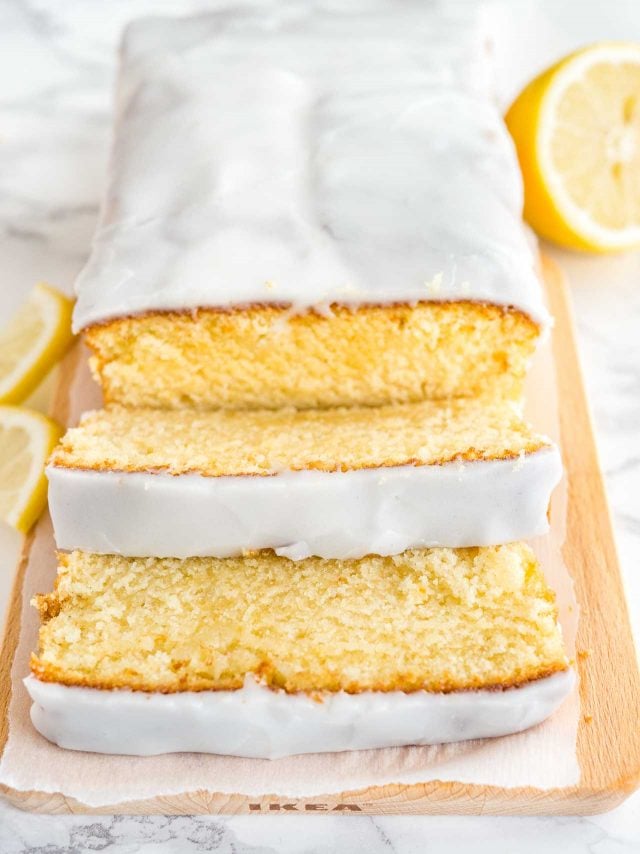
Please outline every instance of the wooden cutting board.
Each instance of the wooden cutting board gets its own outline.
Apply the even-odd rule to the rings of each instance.
[[[568,293],[561,273],[549,260],[542,262],[556,324],[553,343],[560,403],[561,442],[569,490],[567,533],[562,555],[575,583],[576,596],[581,608],[577,639],[581,710],[576,749],[581,771],[580,783],[570,788],[540,790],[527,787],[514,789],[438,781],[421,784],[383,786],[293,801],[268,792],[261,796],[230,795],[202,790],[92,809],[59,793],[22,792],[0,787],[5,796],[21,809],[45,813],[74,812],[144,814],[265,813],[335,811],[345,814],[591,814],[609,810],[624,800],[640,783],[640,679],[612,531],[578,360]],[[15,583],[0,660],[0,751],[8,737],[7,711],[10,695],[10,668],[19,633],[22,579],[32,539],[27,538]],[[68,414],[68,388],[78,362],[78,347],[63,364],[52,415],[64,424]]]

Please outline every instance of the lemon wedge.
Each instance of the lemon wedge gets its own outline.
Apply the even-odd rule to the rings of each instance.
[[[560,245],[575,249],[608,252],[640,246],[640,43],[604,43],[579,50],[557,63],[529,84],[510,107],[505,119],[515,143],[524,179],[525,195],[524,217],[538,234]]]
[[[71,323],[72,301],[52,287],[45,284],[38,284],[6,328],[0,330],[0,403],[18,403],[26,399],[38,385],[52,366],[62,355],[72,341]]]
[[[26,408],[10,406],[0,406],[0,518],[16,529],[26,533],[41,514],[46,502],[47,486],[44,468],[47,459],[63,430],[54,422],[40,413]]]

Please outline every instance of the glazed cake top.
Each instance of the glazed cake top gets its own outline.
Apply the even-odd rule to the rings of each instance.
[[[491,52],[479,19],[471,11],[410,0],[399,6],[387,0],[333,4],[326,0],[307,4],[283,2],[183,19],[155,18],[134,22],[124,36],[117,96],[116,129],[107,191],[90,258],[78,281],[74,328],[148,310],[239,306],[258,303],[291,304],[296,311],[338,303],[356,304],[461,299],[515,306],[540,323],[546,319],[531,246],[521,222],[522,188],[513,147],[491,99]]]

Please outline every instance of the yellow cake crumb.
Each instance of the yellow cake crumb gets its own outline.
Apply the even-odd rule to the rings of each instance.
[[[517,467],[524,455],[550,445],[547,439],[533,432],[510,402],[460,401],[428,402],[383,407],[322,410],[213,411],[209,412],[138,410],[113,407],[86,415],[79,427],[69,430],[49,460],[54,466],[129,471],[164,471],[175,474],[195,471],[209,476],[249,474],[269,474],[285,470],[314,470],[333,471],[399,465],[434,465],[448,462],[513,458]]]
[[[487,395],[518,398],[540,329],[528,316],[515,309],[467,301],[453,302],[426,301],[417,304],[369,305],[359,306],[331,305],[326,312],[292,313],[289,306],[258,305],[230,310],[204,308],[181,312],[151,312],[94,325],[85,330],[86,342],[93,351],[92,370],[101,384],[106,402],[140,407],[213,409],[273,409],[289,406],[307,408],[352,405],[375,406],[389,403]]]
[[[120,687],[163,692],[238,689],[247,674],[254,674],[267,685],[290,692],[428,690],[433,692],[517,686],[567,668],[553,595],[530,548],[521,542],[492,548],[414,550],[392,557],[369,557],[344,561],[309,558],[297,562],[265,552],[241,558],[136,559],[80,553],[62,554],[55,593],[36,597],[42,620],[38,653],[32,656],[32,671],[40,680],[107,689]]]

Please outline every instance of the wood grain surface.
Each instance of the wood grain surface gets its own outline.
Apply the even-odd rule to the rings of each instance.
[[[202,814],[336,812],[343,814],[477,814],[508,815],[594,814],[618,806],[640,783],[640,679],[605,493],[576,351],[575,336],[567,289],[560,271],[549,260],[542,261],[555,323],[553,347],[557,373],[563,458],[567,475],[569,491],[567,533],[563,556],[575,583],[576,596],[581,608],[577,639],[581,710],[577,746],[581,775],[578,785],[560,789],[540,790],[527,787],[513,789],[448,782],[384,786],[292,801],[269,792],[258,798],[202,790],[92,809],[59,793],[21,792],[0,787],[6,798],[21,809],[42,813]],[[10,668],[19,633],[22,578],[31,541],[28,536],[16,578],[0,660],[0,750],[7,739],[7,711],[10,695]],[[62,424],[67,422],[68,388],[81,356],[79,346],[70,352],[62,366],[52,413]]]

